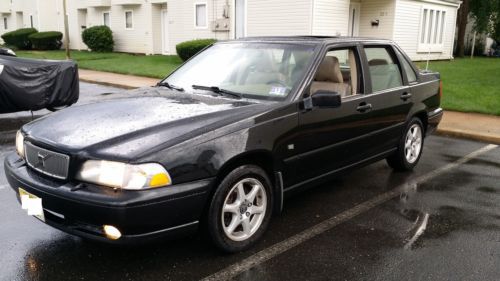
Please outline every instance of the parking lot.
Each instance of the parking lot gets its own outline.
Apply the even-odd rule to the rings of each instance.
[[[3,159],[7,153],[14,150],[15,131],[27,118],[0,123],[0,253],[0,280],[197,280],[201,279],[214,280],[234,279],[239,280],[499,280],[500,269],[500,148],[490,144],[433,136],[427,139],[421,161],[413,173],[395,173],[382,161],[287,198],[283,214],[273,219],[269,230],[256,248],[240,254],[230,255],[219,253],[202,234],[160,243],[139,246],[117,247],[88,242],[56,230],[28,216],[15,199],[15,192],[7,185],[3,170]],[[109,92],[109,88],[82,84],[82,95]]]

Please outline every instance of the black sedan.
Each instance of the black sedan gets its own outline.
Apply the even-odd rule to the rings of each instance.
[[[235,252],[244,250],[256,243],[266,230],[272,215],[281,213],[286,195],[361,166],[384,159],[396,170],[408,171],[417,165],[423,149],[424,137],[435,129],[442,117],[440,77],[438,73],[419,71],[401,49],[391,41],[353,38],[309,37],[275,37],[271,38],[253,38],[217,43],[194,57],[154,87],[140,89],[130,93],[130,98],[74,107],[57,112],[23,126],[16,136],[17,153],[10,154],[5,161],[5,173],[23,208],[49,225],[78,236],[114,243],[141,241],[194,231],[201,227],[205,228],[215,244],[224,251]]]

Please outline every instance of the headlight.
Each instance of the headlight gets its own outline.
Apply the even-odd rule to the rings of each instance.
[[[19,156],[21,156],[23,159],[25,155],[24,150],[24,137],[20,130],[18,130],[16,136],[16,150]]]
[[[85,162],[80,170],[76,175],[76,179],[86,182],[117,188],[120,188],[130,190],[140,190],[159,187],[167,186],[172,184],[170,176],[163,166],[155,163],[132,165],[123,163],[100,160],[90,160]]]

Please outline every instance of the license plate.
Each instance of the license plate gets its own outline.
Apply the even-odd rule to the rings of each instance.
[[[45,220],[42,203],[42,199],[28,192],[22,188],[18,188],[22,206],[22,209],[27,210],[28,215],[34,216],[35,217],[45,222]]]

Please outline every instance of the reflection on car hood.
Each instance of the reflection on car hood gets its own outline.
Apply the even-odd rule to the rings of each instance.
[[[255,108],[265,106],[245,101],[179,93],[150,88],[130,92],[133,98],[120,99],[69,108],[37,120],[24,126],[23,130],[30,139],[58,148],[69,150],[77,150],[88,149],[87,153],[108,154],[117,157],[124,157],[150,149],[157,145],[168,143],[172,145],[215,129],[222,126],[256,113]]]

